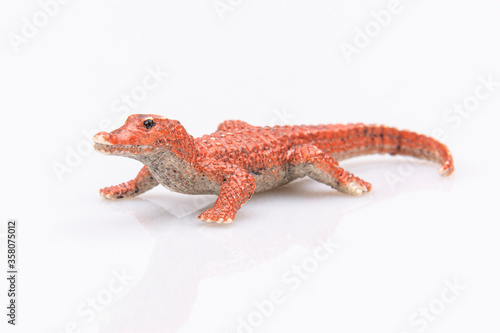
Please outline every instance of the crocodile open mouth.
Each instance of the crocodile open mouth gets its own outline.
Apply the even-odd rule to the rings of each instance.
[[[153,151],[154,147],[145,145],[127,145],[113,144],[104,139],[101,135],[97,134],[97,135],[93,137],[94,146],[95,150],[101,153],[111,155],[125,155],[125,156],[129,155],[145,154]]]
[[[104,154],[115,155],[121,155],[130,154],[134,155],[147,153],[153,151],[154,148],[150,146],[136,145],[115,145],[111,144],[95,143],[94,146],[95,150],[99,152]]]

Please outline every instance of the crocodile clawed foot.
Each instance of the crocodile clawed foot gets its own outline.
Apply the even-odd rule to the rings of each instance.
[[[227,224],[233,222],[236,213],[234,210],[222,209],[212,207],[198,216],[197,218],[202,221],[210,223],[215,223],[213,222],[220,224],[222,223]]]
[[[131,189],[126,187],[122,185],[118,185],[116,186],[112,186],[101,189],[99,191],[100,196],[104,198],[109,200],[120,199],[129,197],[134,196],[138,191],[135,189]]]

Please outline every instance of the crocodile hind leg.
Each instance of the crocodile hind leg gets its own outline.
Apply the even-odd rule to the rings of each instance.
[[[147,166],[144,166],[135,178],[127,182],[114,186],[106,187],[99,190],[101,196],[106,199],[118,199],[136,196],[145,192],[153,188],[159,184],[157,180],[152,176]]]
[[[298,147],[292,148],[288,153],[287,159],[297,177],[309,176],[312,179],[330,186],[343,193],[354,195],[359,195],[371,191],[371,184],[357,177],[340,167],[337,161],[327,154],[318,148],[312,145],[304,145]]]

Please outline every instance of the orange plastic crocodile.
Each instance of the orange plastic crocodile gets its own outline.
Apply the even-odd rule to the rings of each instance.
[[[346,194],[359,195],[371,191],[371,184],[357,177],[340,167],[338,161],[346,158],[374,153],[407,155],[440,163],[440,175],[449,176],[454,169],[452,156],[445,145],[428,136],[384,126],[358,124],[336,125],[259,127],[235,120],[226,121],[219,125],[216,132],[194,139],[178,121],[155,115],[130,115],[123,126],[109,133],[101,132],[94,136],[95,149],[102,153],[130,157],[145,164],[135,179],[122,184],[101,189],[99,194],[107,199],[118,199],[136,196],[147,191],[160,184],[173,191],[188,194],[217,194],[218,198],[213,207],[199,215],[198,219],[208,222],[228,223],[233,221],[238,210],[255,192],[264,191],[287,183],[295,179],[307,176]]]

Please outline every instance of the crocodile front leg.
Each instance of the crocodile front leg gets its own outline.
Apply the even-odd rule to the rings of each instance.
[[[145,192],[153,188],[159,184],[157,180],[153,177],[149,170],[147,166],[144,166],[135,178],[127,182],[114,186],[106,187],[99,190],[101,196],[106,199],[118,199],[136,196]]]
[[[206,222],[229,223],[233,221],[236,213],[244,203],[250,199],[254,192],[255,188],[255,182],[254,177],[245,170],[239,167],[233,166],[222,162],[214,161],[205,161],[203,168],[206,175],[218,183],[222,183],[218,197],[213,207],[199,215],[198,219]]]

